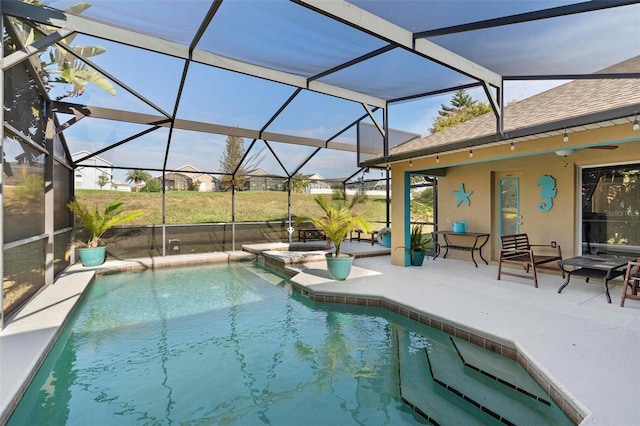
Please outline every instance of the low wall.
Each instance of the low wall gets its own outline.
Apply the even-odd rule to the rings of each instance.
[[[233,227],[231,223],[208,224],[165,225],[165,239],[166,255],[202,253],[228,251],[233,250]],[[148,225],[146,226],[124,226],[112,228],[104,237],[107,248],[108,257],[115,258],[129,258],[147,256],[163,256],[163,225]],[[242,250],[242,244],[276,242],[288,242],[289,235],[287,231],[288,225],[285,221],[274,221],[270,222],[235,223],[235,250]],[[297,231],[292,236],[297,241]]]

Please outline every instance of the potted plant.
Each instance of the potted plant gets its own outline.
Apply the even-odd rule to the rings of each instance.
[[[365,194],[357,194],[347,200],[346,191],[342,189],[335,192],[330,203],[324,196],[318,195],[314,199],[325,214],[321,217],[300,216],[296,217],[296,224],[309,220],[313,225],[324,232],[328,243],[333,243],[335,247],[335,252],[326,254],[328,272],[332,279],[339,280],[345,280],[350,272],[354,256],[341,252],[341,246],[348,233],[357,228],[370,233],[371,228],[366,219],[355,212],[354,208],[369,201]]]
[[[101,245],[101,238],[106,231],[115,226],[131,220],[143,214],[141,210],[124,213],[123,201],[114,201],[108,204],[103,212],[99,212],[96,206],[93,211],[81,204],[76,199],[68,204],[68,208],[79,218],[89,235],[88,241],[74,242],[67,252],[65,258],[69,258],[71,251],[77,248],[81,261],[84,266],[98,266],[104,262],[106,250],[106,246]]]
[[[387,227],[382,227],[378,232],[378,241],[383,247],[390,248],[391,246],[391,228]]]
[[[425,255],[433,247],[433,239],[430,234],[422,234],[423,226],[424,225],[420,224],[413,227],[410,234],[410,243],[408,248],[401,247],[409,251],[411,264],[413,266],[421,266],[423,263]]]

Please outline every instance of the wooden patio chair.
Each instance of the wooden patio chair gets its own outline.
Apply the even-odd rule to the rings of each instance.
[[[555,262],[562,260],[561,249],[559,245],[535,245],[529,244],[528,234],[501,235],[501,247],[499,256],[498,275],[497,279],[500,280],[502,275],[507,275],[530,279],[534,280],[534,286],[538,289],[537,272],[538,268],[542,269],[561,270]],[[502,271],[503,264],[510,265],[514,264],[523,268],[526,273],[507,271]],[[540,251],[542,247],[555,250],[553,254],[546,254],[534,253],[534,248]],[[548,265],[553,262],[555,266]],[[566,275],[562,272],[563,279]]]
[[[637,293],[640,289],[640,258],[635,262],[628,262],[623,285],[620,307],[624,307],[625,299],[640,300],[640,295]],[[630,292],[628,293],[629,288]]]

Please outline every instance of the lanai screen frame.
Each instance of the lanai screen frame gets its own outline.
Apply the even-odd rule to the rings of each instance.
[[[85,116],[142,123],[168,128],[170,135],[176,129],[188,129],[218,134],[239,136],[253,141],[276,142],[315,147],[317,152],[323,149],[338,149],[356,153],[360,157],[366,144],[352,146],[334,141],[340,134],[365,120],[369,120],[378,130],[381,136],[381,154],[374,158],[360,161],[354,166],[356,171],[345,179],[345,183],[366,167],[379,167],[388,172],[388,162],[402,158],[389,158],[389,106],[393,104],[479,86],[484,90],[496,120],[496,134],[489,140],[464,141],[464,146],[494,143],[496,139],[504,140],[515,135],[505,135],[503,131],[504,82],[511,80],[545,80],[591,78],[640,78],[640,73],[593,76],[592,72],[577,73],[501,75],[428,40],[432,38],[478,30],[543,20],[631,5],[640,2],[624,0],[581,2],[564,2],[558,7],[515,14],[422,31],[410,31],[366,9],[372,6],[356,0],[351,3],[340,1],[293,0],[292,3],[380,40],[382,47],[310,76],[298,75],[234,59],[196,48],[198,43],[223,4],[223,0],[213,1],[188,46],[55,10],[42,8],[18,2],[2,0],[0,12],[4,21],[5,15],[59,27],[58,31],[12,55],[3,58],[2,74],[4,79],[4,70],[19,63],[27,63],[49,45],[60,42],[72,33],[77,32],[180,58],[185,61],[183,76],[177,93],[182,91],[190,63],[199,63],[286,84],[297,88],[293,96],[282,105],[260,129],[240,128],[222,124],[189,121],[178,119],[176,114],[180,101],[178,96],[173,112],[165,111],[86,58],[77,56],[157,111],[158,115],[135,113],[76,103],[55,101],[48,98],[46,91],[41,91],[47,102],[50,126],[60,132],[59,137],[71,168],[75,169],[80,162],[72,162],[63,131]],[[469,78],[471,82],[393,97],[361,92],[325,82],[329,77],[396,49],[406,52],[439,65]],[[297,135],[268,132],[269,125],[299,93],[308,90],[361,103],[364,113],[328,139],[303,138]],[[49,203],[45,211],[45,237],[51,243],[54,234],[53,211]],[[66,123],[56,123],[54,111],[72,113],[76,118]],[[518,136],[556,130],[554,123],[547,128],[521,129]],[[6,127],[6,122],[1,134],[3,143],[7,133],[29,142],[20,133]],[[52,266],[45,268],[45,285],[51,284],[55,279]],[[164,174],[176,170],[167,167],[167,155],[163,165],[158,170]],[[438,153],[461,148],[460,146],[438,147]],[[290,179],[302,167],[304,162],[286,176]],[[48,252],[44,263],[51,266],[52,254]],[[52,157],[53,144],[42,152]],[[47,164],[47,176],[51,177],[52,159]],[[84,159],[92,157],[106,151],[100,149]],[[581,125],[585,120],[576,119],[571,125]],[[172,140],[169,135],[166,148],[167,154]],[[591,123],[600,117],[588,117]],[[3,263],[3,255],[0,255],[0,269]],[[4,237],[4,229],[0,229],[0,236]],[[123,139],[118,145],[129,142]],[[429,154],[428,150],[419,154]]]

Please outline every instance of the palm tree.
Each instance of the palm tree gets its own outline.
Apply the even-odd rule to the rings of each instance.
[[[290,183],[290,187],[292,192],[297,193],[303,193],[305,189],[310,183],[306,176],[298,172],[291,178]]]
[[[364,194],[357,194],[348,199],[344,188],[335,191],[331,203],[322,195],[315,196],[314,200],[320,207],[326,216],[320,217],[298,216],[295,223],[309,221],[320,230],[324,231],[325,235],[329,241],[333,242],[336,249],[333,257],[340,257],[341,253],[341,245],[349,232],[355,229],[361,229],[367,232],[371,232],[371,226],[364,217],[355,213],[354,208],[358,205],[364,204],[368,201],[368,197]]]
[[[108,184],[110,180],[109,176],[105,174],[101,174],[98,178],[98,182],[97,182],[101,190],[105,185],[107,185]]]
[[[43,105],[44,99],[38,90],[37,78],[41,80],[48,93],[51,89],[54,83],[70,84],[74,88],[56,99],[59,100],[65,97],[82,95],[86,86],[90,83],[112,95],[116,95],[116,89],[110,81],[96,70],[69,53],[66,48],[84,57],[96,56],[105,52],[104,47],[71,46],[77,34],[75,33],[66,37],[61,44],[57,44],[38,54],[38,59],[31,62],[36,70],[37,77],[23,71],[23,67],[11,67],[5,71],[5,81],[12,81],[6,85],[4,95],[5,103],[4,120],[17,129],[28,130],[30,139],[39,144],[43,144],[46,124],[46,116]],[[58,28],[42,24],[36,28],[18,19],[7,17],[12,25],[6,25],[2,41],[6,55],[18,51],[24,46],[30,46],[47,36],[47,32],[54,33]],[[21,143],[26,163],[33,164],[40,153],[26,144]],[[88,2],[81,2],[70,7],[69,11],[79,14],[92,5]],[[44,2],[36,0],[25,0],[25,2],[42,7]],[[5,165],[5,173],[9,168]]]
[[[145,182],[151,179],[153,177],[149,173],[142,170],[130,170],[125,177],[126,182],[135,182],[136,193],[139,189],[141,182]]]
[[[132,220],[137,217],[143,214],[142,210],[138,210],[125,213],[122,201],[113,201],[108,204],[103,212],[99,212],[97,206],[92,209],[79,203],[76,199],[68,204],[69,209],[79,218],[89,234],[89,238],[87,242],[82,244],[87,247],[94,248],[99,246],[102,237],[104,233],[113,227]]]
[[[116,89],[109,79],[93,68],[69,52],[71,50],[82,57],[88,58],[104,53],[106,49],[100,46],[72,46],[77,34],[73,33],[65,38],[61,44],[54,45],[51,50],[39,55],[40,62],[33,62],[39,74],[44,77],[44,82],[49,90],[51,83],[59,83],[70,84],[74,87],[65,94],[56,99],[60,100],[67,97],[76,97],[83,94],[87,85],[92,84],[112,95],[116,95]],[[53,32],[59,30],[54,27],[42,24],[40,29],[33,28],[17,20],[12,20],[14,32],[13,37],[20,39],[22,45],[29,45],[47,36],[46,31]],[[66,10],[78,15],[91,6],[91,2],[79,2]],[[24,0],[27,2],[39,6],[44,6],[42,2],[35,0]],[[17,48],[15,43],[11,43],[10,50]],[[8,37],[2,41],[7,42],[12,39]]]

